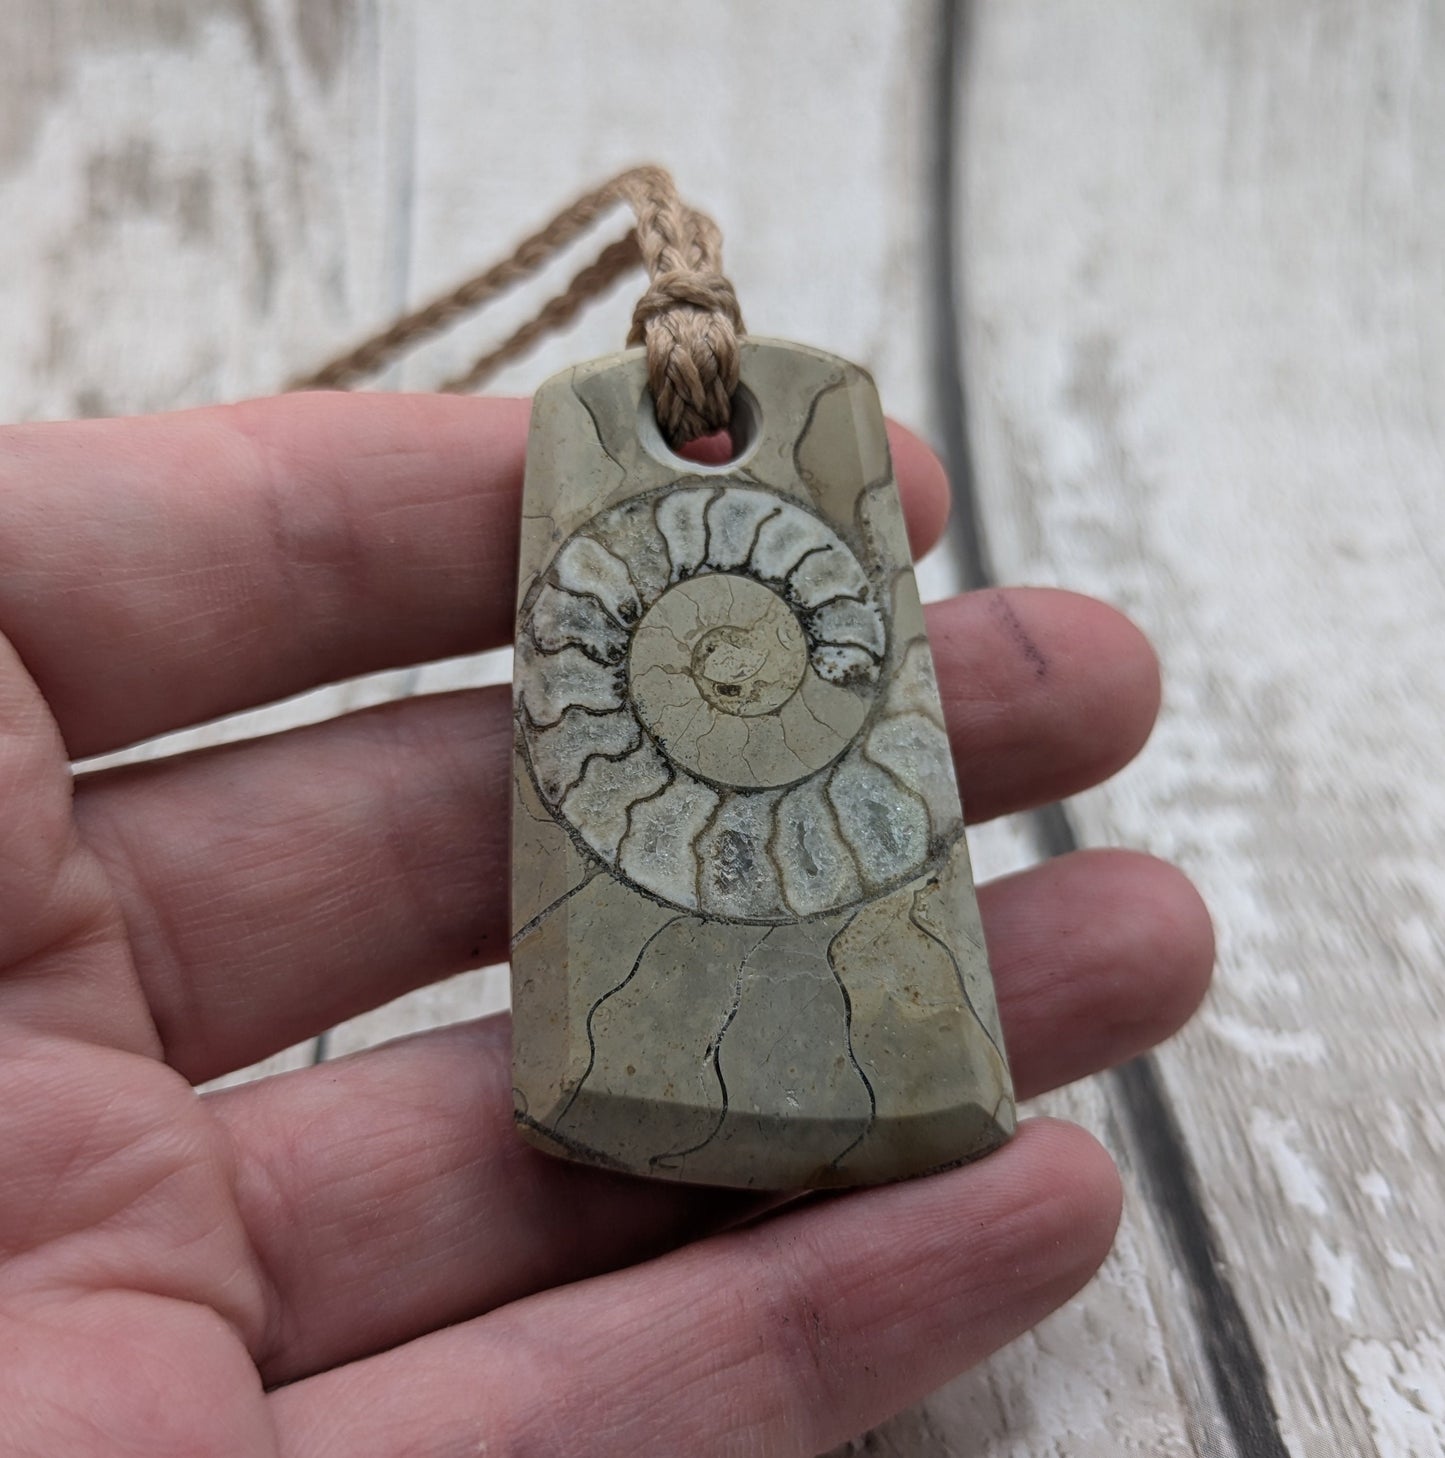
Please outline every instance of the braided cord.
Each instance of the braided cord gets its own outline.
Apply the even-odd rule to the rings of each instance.
[[[522,241],[510,256],[397,319],[380,332],[287,385],[288,389],[348,388],[371,377],[411,348],[479,311],[499,295],[536,272],[619,203],[627,203],[636,217],[633,230],[604,249],[527,323],[439,388],[456,393],[473,391],[546,336],[559,330],[639,263],[647,270],[648,286],[635,307],[627,343],[646,347],[649,380],[660,430],[674,447],[727,426],[738,381],[739,339],[745,330],[734,289],[721,270],[721,233],[714,220],[682,203],[670,174],[658,166],[643,166],[626,170],[574,201],[542,228]]]

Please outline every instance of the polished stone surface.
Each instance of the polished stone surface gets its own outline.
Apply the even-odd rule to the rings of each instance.
[[[517,631],[513,894],[514,1080],[518,1127],[550,1152],[643,1175],[756,1188],[854,1185],[900,1178],[982,1155],[1011,1134],[1015,1113],[963,834],[962,813],[876,393],[863,371],[808,348],[754,340],[743,346],[742,452],[730,466],[706,470],[671,454],[651,422],[640,350],[581,366],[549,381],[536,396],[527,465]]]

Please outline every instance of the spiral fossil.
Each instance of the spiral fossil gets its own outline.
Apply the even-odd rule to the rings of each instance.
[[[517,716],[531,774],[547,809],[616,874],[664,902],[724,920],[786,921],[865,900],[923,871],[958,818],[946,735],[936,716],[931,661],[921,641],[891,644],[876,586],[839,534],[797,501],[752,486],[699,484],[670,487],[601,512],[563,543],[524,603],[517,647]]]

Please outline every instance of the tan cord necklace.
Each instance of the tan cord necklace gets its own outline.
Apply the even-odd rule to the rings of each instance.
[[[419,342],[472,315],[504,291],[531,276],[620,202],[632,207],[636,225],[626,236],[609,244],[528,322],[439,389],[459,393],[473,391],[548,335],[566,326],[588,302],[641,262],[650,282],[635,308],[627,343],[646,346],[649,382],[660,429],[674,448],[728,425],[739,371],[739,338],[745,332],[733,286],[721,271],[721,233],[714,220],[682,203],[670,174],[649,164],[624,171],[572,203],[518,246],[512,255],[393,322],[389,327],[288,385],[291,390],[350,387],[370,377]]]

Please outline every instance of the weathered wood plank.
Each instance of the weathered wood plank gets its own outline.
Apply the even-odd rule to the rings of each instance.
[[[263,6],[232,0],[159,0],[120,6],[101,0],[25,0],[0,11],[0,83],[5,139],[0,148],[0,202],[10,223],[0,238],[6,347],[0,362],[0,401],[8,418],[133,412],[269,391],[342,313],[355,325],[394,305],[393,172],[384,146],[389,118],[377,92],[377,17],[372,3]]]
[[[1445,1179],[1439,963],[1445,932],[1445,803],[1437,770],[1445,690],[1436,639],[1445,604],[1439,547],[1445,528],[1440,402],[1445,398],[1445,91],[1445,30],[1430,4],[1233,6],[1205,0],[1171,8],[980,5],[966,124],[968,182],[962,255],[979,479],[999,567],[1010,574],[1088,588],[1131,609],[1156,636],[1167,664],[1168,711],[1155,745],[1135,769],[1074,807],[1086,840],[1141,843],[1185,863],[1212,899],[1222,930],[1221,977],[1205,1017],[1161,1057],[1163,1079],[1198,1168],[1214,1233],[1259,1346],[1289,1451],[1422,1458],[1445,1451],[1445,1326],[1441,1326]]]

